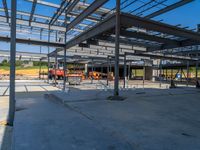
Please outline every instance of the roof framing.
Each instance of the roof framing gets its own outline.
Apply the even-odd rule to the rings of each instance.
[[[138,17],[137,16],[124,13],[120,14],[121,20],[121,28],[123,29],[121,32],[121,36],[125,36],[127,38],[133,38],[146,40],[153,41],[160,43],[160,47],[158,44],[154,47],[148,47],[146,48],[150,51],[155,50],[160,50],[168,48],[172,48],[186,46],[197,44],[200,44],[200,35],[199,33],[174,26],[159,22],[158,22],[144,18]],[[82,33],[71,40],[66,44],[66,49],[67,49],[85,41],[89,39],[92,39],[104,35],[109,35],[108,32],[113,32],[115,27],[116,19],[115,14],[113,14],[108,17],[88,30]],[[156,31],[154,32],[164,33],[182,38],[184,38],[187,40],[173,40],[169,38],[165,38],[158,36],[153,35],[149,35],[148,32],[133,32],[126,29],[129,29],[133,27],[135,27],[150,31]],[[103,38],[100,39],[103,40]],[[107,38],[104,39],[107,40]]]

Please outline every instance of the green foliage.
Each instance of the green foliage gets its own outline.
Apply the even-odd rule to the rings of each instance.
[[[43,66],[47,66],[48,64],[49,63],[45,62],[34,61],[33,64],[33,66],[41,66],[39,65]],[[20,66],[18,67],[22,67],[23,64],[27,64],[29,62],[25,60],[26,61],[16,60],[16,63],[15,63],[17,67]],[[0,66],[5,66],[6,67],[10,66],[10,62],[5,59],[6,60],[3,60],[0,64]]]
[[[6,67],[10,66],[10,62],[6,60],[3,60],[1,64],[0,62],[0,66],[5,66]],[[22,65],[22,61],[18,60],[17,59],[15,65],[17,66],[21,66]]]
[[[48,62],[44,62],[34,61],[33,64],[33,66],[41,66],[39,65],[43,66],[47,66],[48,64]]]
[[[5,58],[5,61],[4,59],[0,65],[3,66],[10,66],[10,64]]]

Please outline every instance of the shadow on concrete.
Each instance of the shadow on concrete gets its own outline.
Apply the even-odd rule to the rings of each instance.
[[[11,150],[12,143],[13,127],[5,125],[0,125],[0,150]]]

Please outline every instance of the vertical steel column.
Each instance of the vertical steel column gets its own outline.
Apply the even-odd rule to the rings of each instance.
[[[49,71],[50,63],[50,59],[48,55],[48,70],[46,71],[48,71],[47,76],[47,81],[49,84]],[[50,26],[49,24],[48,31],[48,44],[50,41]],[[50,47],[48,45],[48,54],[50,53]]]
[[[41,79],[41,60],[40,58],[40,62],[39,73],[39,79]],[[42,28],[40,31],[40,40],[42,40]],[[40,45],[40,53],[41,55],[42,48]]]
[[[120,42],[119,44],[120,30],[120,0],[116,0],[116,27],[115,31],[116,29],[115,34],[115,74],[114,89],[114,96],[118,96],[119,94],[119,50]]]
[[[198,73],[199,63],[200,62],[196,61],[196,76],[195,74],[196,82],[196,88],[199,88],[198,77]]]
[[[64,51],[64,56],[63,69],[64,74],[63,83],[63,91],[65,91],[66,87],[66,83],[67,77],[66,79],[67,71],[66,57],[66,53],[67,49],[66,51],[67,36],[67,13],[64,14],[66,14],[65,19],[66,30],[65,33],[65,40],[64,38],[65,42],[64,40],[65,44]]]
[[[15,113],[15,66],[16,50],[16,20],[17,0],[12,0],[11,3],[11,35],[10,52],[10,87],[9,104],[9,111],[8,124],[11,126],[13,126],[14,119]]]
[[[126,62],[126,52],[124,55],[124,83],[123,87],[125,88],[126,86],[126,79],[127,81],[126,77],[127,73]]]
[[[64,74],[63,81],[63,91],[65,91],[66,87],[66,78],[67,70],[66,57],[66,46],[64,49],[64,56],[63,69]]]
[[[187,87],[189,83],[189,61],[187,61]]]
[[[168,81],[168,69],[166,67],[166,81]]]

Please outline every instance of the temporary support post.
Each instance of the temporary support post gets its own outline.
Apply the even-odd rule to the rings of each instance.
[[[187,87],[189,83],[189,61],[187,61]]]
[[[160,61],[160,73],[159,77],[160,81],[159,87],[161,88],[162,76],[162,58]]]
[[[196,73],[195,77],[196,81],[196,88],[200,88],[200,86],[198,80],[198,73],[199,63],[200,62],[196,61]]]
[[[101,73],[103,73],[103,65],[102,63],[101,69]]]
[[[58,36],[58,31],[55,31],[55,42],[57,42]]]
[[[40,65],[39,68],[39,79],[41,79],[41,58],[39,64]]]
[[[126,52],[124,55],[124,87],[123,85],[124,89],[126,87],[127,73],[126,59]]]
[[[109,58],[109,72],[112,72],[112,69],[111,58]]]
[[[93,63],[93,58],[92,61],[91,66],[92,64],[91,68],[92,66],[92,71],[91,80],[91,84],[93,84],[93,70],[94,72]]]
[[[120,32],[120,0],[116,0],[116,26],[115,31],[116,29],[115,34],[115,74],[114,89],[114,96],[118,96],[119,94],[119,46],[120,46],[119,42]]]
[[[173,74],[173,68],[171,68],[171,79],[170,88],[176,88],[175,83],[174,85]]]
[[[109,57],[107,57],[107,87],[108,85],[109,80],[108,82],[109,69]]]
[[[76,64],[75,59],[74,61],[73,70],[75,74],[75,70]]]
[[[16,14],[17,0],[12,0],[11,3],[11,36],[10,53],[10,87],[9,104],[9,111],[8,124],[11,126],[13,126],[14,119],[15,113],[15,66],[16,50]]]
[[[182,79],[183,69],[181,67],[181,79],[180,79],[182,83]]]
[[[58,66],[57,60],[58,62],[57,57],[57,53],[56,51],[55,58],[55,62],[54,66],[55,64],[54,71],[54,82],[56,87],[57,83],[57,68],[58,70],[57,66],[58,68],[57,64]]]
[[[143,61],[143,88],[144,90],[145,77],[145,61]]]
[[[129,62],[128,69],[128,80],[130,80],[131,74],[131,62]]]

